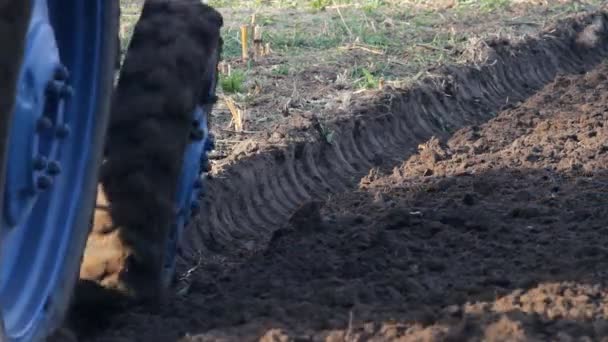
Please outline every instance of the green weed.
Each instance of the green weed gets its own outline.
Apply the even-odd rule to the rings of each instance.
[[[272,74],[274,75],[278,75],[285,76],[289,75],[289,71],[290,71],[289,67],[286,65],[279,65],[272,69]]]
[[[384,0],[368,0],[363,4],[362,8],[366,13],[370,14],[382,6],[386,4]]]
[[[352,72],[351,76],[355,81],[356,87],[361,88],[371,89],[378,88],[379,84],[380,77],[379,77],[377,72],[371,72],[368,68],[362,67],[356,67]]]
[[[469,7],[473,6],[484,12],[500,10],[501,9],[507,9],[511,4],[511,0],[461,0],[457,2],[459,7]]]
[[[229,76],[223,75],[220,76],[220,83],[222,90],[226,93],[239,93],[243,91],[243,86],[245,79],[245,73],[241,70],[233,70]]]
[[[331,5],[332,1],[330,0],[312,0],[310,3],[311,8],[317,10],[325,10],[327,6]]]

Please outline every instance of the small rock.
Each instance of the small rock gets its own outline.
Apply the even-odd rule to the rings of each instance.
[[[535,162],[539,160],[541,158],[537,155],[533,154],[530,154],[526,157],[526,161],[531,162]]]

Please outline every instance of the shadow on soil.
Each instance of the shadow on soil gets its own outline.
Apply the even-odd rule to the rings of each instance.
[[[313,202],[296,213],[289,224],[275,233],[264,253],[232,270],[202,269],[204,276],[195,279],[188,290],[197,296],[174,297],[155,314],[145,308],[132,310],[104,328],[118,332],[125,341],[175,341],[187,332],[208,331],[191,341],[221,340],[236,341],[254,340],[264,334],[312,339],[334,336],[337,341],[348,333],[352,341],[406,336],[436,340],[472,338],[535,339],[543,340],[560,332],[576,338],[587,336],[595,340],[608,334],[604,311],[608,311],[608,289],[604,287],[608,265],[608,172],[585,176],[542,170],[505,169],[476,175],[464,175],[431,180],[416,190],[395,188],[388,192],[374,194],[364,191],[330,201],[348,209],[348,213],[338,213]]]
[[[608,173],[585,176],[541,170],[501,170],[482,174],[448,177],[424,184],[417,192],[401,197],[398,187],[387,193],[374,195],[364,192],[329,201],[349,210],[347,214],[324,215],[315,205],[307,205],[292,217],[291,224],[275,233],[265,253],[215,281],[205,277],[191,285],[197,294],[206,293],[204,305],[196,310],[210,328],[268,319],[270,326],[286,327],[296,335],[338,327],[347,329],[351,311],[355,322],[420,322],[418,329],[409,324],[397,330],[410,334],[432,323],[431,331],[450,335],[459,331],[460,337],[482,336],[486,329],[500,330],[497,336],[509,338],[503,330],[519,321],[523,325],[511,332],[542,340],[560,330],[575,337],[588,336],[596,339],[606,333],[603,318],[607,296],[604,284],[608,267]],[[511,312],[507,321],[494,325],[500,316],[496,312]],[[464,307],[465,303],[481,302],[487,303]],[[450,328],[441,327],[445,320]]]

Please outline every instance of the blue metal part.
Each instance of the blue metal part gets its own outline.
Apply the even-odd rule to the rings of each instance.
[[[96,97],[100,74],[95,66],[99,64],[104,36],[102,21],[109,15],[105,12],[104,0],[31,0],[33,5],[32,16],[27,34],[26,49],[19,80],[13,123],[10,131],[7,174],[4,196],[5,203],[0,228],[0,311],[8,341],[31,341],[48,312],[50,296],[62,285],[59,274],[66,258],[67,248],[76,228],[84,229],[73,224],[80,204],[86,166],[92,153],[91,141],[95,128],[95,110],[99,101]]]
[[[175,222],[171,228],[165,258],[163,276],[163,280],[166,286],[171,282],[175,268],[175,258],[182,240],[184,229],[190,222],[190,218],[198,212],[199,204],[199,199],[203,192],[203,184],[201,166],[207,163],[207,154],[211,149],[211,142],[212,138],[209,132],[207,121],[208,113],[200,106],[194,110],[193,130],[200,132],[195,137],[191,137],[191,142],[188,146],[184,155],[181,174],[178,185]]]
[[[176,217],[174,223],[170,228],[163,265],[163,281],[165,286],[169,286],[174,276],[176,257],[182,241],[184,228],[188,225],[191,218],[197,214],[200,209],[199,199],[204,192],[204,186],[202,176],[209,171],[208,153],[215,148],[215,140],[208,128],[208,119],[213,105],[196,106],[193,114],[192,131],[197,133],[190,135],[191,141],[184,154],[182,168],[177,191],[175,210]],[[208,94],[210,98],[214,98],[218,78],[214,76]]]
[[[199,133],[191,137],[191,142],[185,151],[176,199],[176,215],[174,224],[171,228],[164,260],[163,281],[167,287],[172,280],[175,267],[175,260],[182,237],[184,228],[188,225],[191,217],[196,214],[199,206],[199,199],[203,190],[203,186],[201,168],[201,164],[207,160],[207,152],[210,151],[210,135],[208,129],[207,118],[209,114],[200,106],[195,109],[193,117],[193,130]]]

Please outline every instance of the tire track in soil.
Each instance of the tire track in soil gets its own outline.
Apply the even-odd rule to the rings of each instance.
[[[559,22],[536,38],[513,44],[505,40],[490,42],[486,51],[487,61],[481,66],[461,67],[447,66],[439,73],[443,76],[422,81],[417,86],[405,91],[391,90],[372,98],[362,99],[354,103],[350,113],[324,126],[334,132],[335,141],[328,145],[320,134],[306,137],[294,142],[288,138],[264,139],[244,146],[242,150],[230,157],[216,178],[211,179],[202,205],[201,215],[190,230],[184,255],[190,264],[198,251],[230,253],[237,251],[248,254],[265,244],[273,231],[280,227],[300,206],[311,200],[321,200],[330,195],[353,189],[361,177],[368,173],[371,167],[390,168],[417,151],[417,145],[433,136],[443,138],[461,127],[478,124],[489,120],[499,111],[526,99],[561,73],[570,74],[583,72],[597,65],[608,52],[605,24],[592,23],[597,16],[592,14]],[[302,136],[301,132],[321,131],[314,117],[297,117],[290,123],[276,127],[273,134],[282,137]],[[600,39],[589,46],[580,42],[589,35],[593,30]]]
[[[602,25],[593,25],[597,15],[585,15],[560,22],[536,38],[512,45],[507,41],[491,42],[486,52],[489,60],[481,66],[463,67],[445,67],[441,77],[426,80],[406,91],[391,90],[353,104],[352,110],[325,126],[334,131],[336,138],[332,145],[315,133],[317,124],[313,117],[295,117],[289,124],[277,127],[270,138],[243,146],[243,151],[235,153],[209,183],[201,215],[190,230],[184,248],[182,269],[195,264],[201,250],[204,257],[202,268],[192,277],[187,295],[177,295],[155,313],[139,306],[112,318],[108,329],[91,339],[96,341],[174,341],[188,332],[215,331],[209,335],[185,340],[200,341],[214,340],[247,341],[269,327],[275,328],[290,324],[295,333],[312,330],[319,331],[347,325],[351,291],[366,288],[365,279],[349,278],[348,273],[372,267],[354,254],[340,269],[332,269],[336,256],[329,253],[344,244],[362,252],[376,238],[364,232],[343,231],[350,225],[368,220],[360,214],[337,225],[339,241],[298,240],[301,234],[280,241],[291,229],[280,229],[286,226],[307,231],[324,228],[316,202],[355,188],[359,179],[375,167],[388,169],[401,163],[417,152],[417,145],[434,136],[445,138],[459,128],[478,125],[493,118],[497,112],[516,106],[561,74],[579,74],[592,69],[608,55],[608,43],[605,14],[600,14]],[[382,293],[369,297],[387,305],[402,296],[391,297],[392,285],[406,286],[413,293],[428,292],[428,296],[420,299],[425,304],[433,304],[436,289],[423,287],[395,272],[391,282],[382,287]],[[404,264],[420,256],[421,248],[413,248],[393,257]],[[600,38],[589,47],[578,43],[592,27]],[[430,314],[417,308],[406,316],[428,322]],[[331,288],[314,274],[335,274]],[[233,266],[252,254],[251,265]],[[295,291],[309,299],[302,301],[290,300]],[[446,246],[453,247],[459,243],[446,238]],[[238,332],[223,328],[239,326]],[[420,302],[415,298],[406,297],[414,303]],[[302,248],[306,250],[307,257],[302,257]],[[380,237],[388,246],[392,242]],[[501,248],[493,244],[488,250]]]

